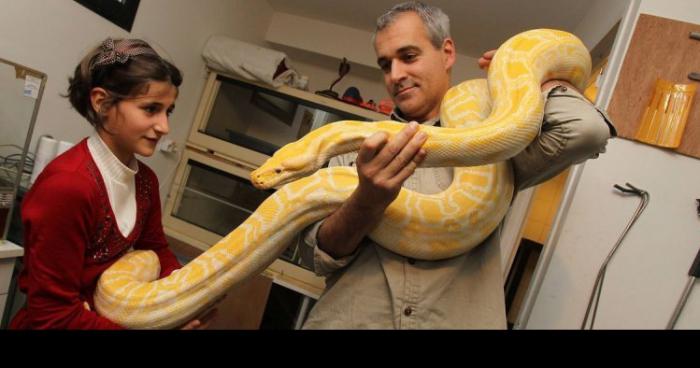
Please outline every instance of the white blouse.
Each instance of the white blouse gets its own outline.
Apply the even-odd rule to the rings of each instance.
[[[120,231],[124,237],[128,237],[134,227],[136,218],[135,176],[138,171],[138,164],[135,158],[130,161],[129,166],[125,166],[106,145],[99,135],[96,132],[88,138],[87,144],[89,151],[99,170],[103,178],[108,195],[109,202],[115,215],[117,224]]]

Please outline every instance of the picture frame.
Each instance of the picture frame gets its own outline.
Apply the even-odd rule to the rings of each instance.
[[[132,28],[140,0],[74,0],[78,3],[82,5],[120,27],[130,32]]]

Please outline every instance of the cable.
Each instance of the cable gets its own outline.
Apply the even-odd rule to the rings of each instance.
[[[606,258],[598,273],[593,289],[590,296],[584,319],[581,325],[581,330],[586,329],[586,322],[588,321],[592,306],[593,310],[591,317],[591,321],[589,329],[593,329],[593,327],[598,308],[603,283],[608,265],[615,253],[619,248],[624,238],[632,226],[637,220],[650,201],[650,196],[647,191],[639,189],[628,183],[626,183],[627,188],[615,184],[614,187],[623,193],[635,195],[641,197],[641,202],[635,213],[611,251]]]

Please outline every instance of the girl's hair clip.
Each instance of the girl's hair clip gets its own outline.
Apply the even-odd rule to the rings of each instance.
[[[158,54],[151,48],[138,41],[126,39],[115,42],[112,38],[107,38],[101,45],[102,50],[90,68],[91,70],[98,66],[110,65],[116,63],[124,64],[132,57],[144,54],[148,54],[158,56]]]

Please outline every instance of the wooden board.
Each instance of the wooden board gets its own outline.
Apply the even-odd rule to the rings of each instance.
[[[608,110],[610,116],[621,138],[633,139],[640,125],[644,111],[652,96],[656,80],[662,78],[677,83],[687,84],[698,83],[687,78],[690,72],[700,72],[700,41],[691,39],[690,32],[700,32],[700,25],[673,20],[645,14],[640,14],[632,39],[624,60],[623,65]],[[673,151],[700,159],[700,96],[696,93],[691,109],[680,147]]]

